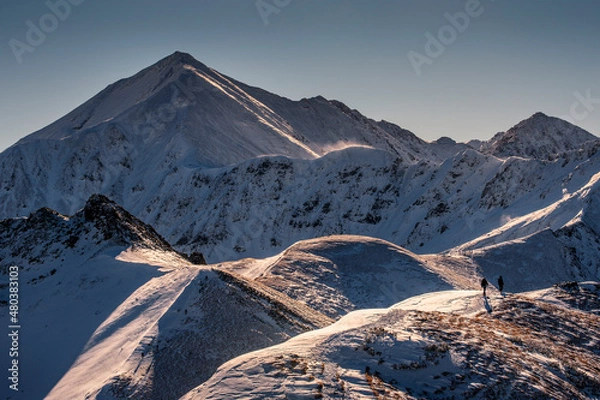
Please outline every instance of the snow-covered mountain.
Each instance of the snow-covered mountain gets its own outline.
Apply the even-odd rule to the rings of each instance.
[[[233,165],[260,156],[273,154],[302,159],[314,159],[334,149],[355,145],[381,148],[411,162],[435,156],[427,149],[426,143],[411,133],[391,124],[372,121],[338,102],[328,101],[321,97],[292,101],[237,82],[200,63],[187,54],[177,52],[132,77],[116,82],[70,113],[47,127],[26,137],[5,151],[0,158],[1,218],[25,215],[38,208],[48,206],[62,213],[71,214],[81,207],[87,198],[94,193],[104,193],[128,208],[142,200],[143,207],[150,206],[151,195],[166,189],[166,180],[174,174],[178,176],[203,168]]]
[[[173,180],[168,196],[153,196],[153,210],[141,210],[141,218],[152,223],[177,246],[188,251],[198,249],[206,254],[211,262],[248,256],[270,256],[300,240],[335,234],[348,233],[382,238],[421,254],[445,251],[483,237],[490,244],[524,237],[547,228],[560,229],[582,211],[589,197],[589,188],[595,187],[599,170],[600,148],[596,145],[576,152],[565,153],[552,162],[513,157],[501,159],[469,149],[461,152],[437,165],[427,161],[408,166],[384,151],[364,148],[350,148],[330,153],[316,160],[300,160],[281,157],[266,157],[250,160],[233,167],[219,170],[192,172],[183,183]],[[495,231],[509,223],[520,219],[523,223],[508,225],[511,229],[500,236]],[[190,213],[198,217],[190,221]]]
[[[135,75],[115,83],[58,121],[28,136],[0,154],[0,228],[0,289],[8,288],[9,266],[18,266],[22,324],[22,393],[7,393],[6,398],[92,399],[263,398],[307,397],[392,398],[527,398],[531,397],[590,398],[598,397],[598,283],[551,286],[560,281],[600,281],[600,139],[568,122],[538,113],[488,140],[459,143],[444,137],[430,143],[387,121],[374,121],[337,101],[318,97],[293,101],[231,79],[179,51]],[[474,292],[484,276],[490,281],[491,298],[485,301]],[[493,286],[501,274],[511,295],[502,298]],[[2,337],[0,347],[9,348],[8,336]],[[1,298],[0,309],[8,310],[8,300]]]
[[[147,328],[145,323],[165,309],[190,279],[189,262],[177,252],[149,226],[136,219],[120,207],[102,196],[93,196],[77,214],[67,217],[49,209],[40,209],[26,218],[0,221],[0,252],[2,299],[0,305],[3,325],[8,326],[8,272],[10,266],[18,267],[18,321],[22,328],[19,332],[20,393],[15,393],[4,384],[1,392],[4,398],[28,399],[43,398],[89,346],[91,337],[103,322],[122,318],[123,336],[114,338],[122,343],[144,333]],[[135,303],[137,307],[121,314],[114,312],[124,303]],[[99,363],[98,370],[112,359],[118,364],[120,358],[106,352],[104,362]],[[2,335],[0,345],[9,349],[8,336]],[[139,293],[147,289],[151,297],[143,298]],[[110,371],[102,371],[98,377]],[[129,349],[125,347],[121,356]]]
[[[0,266],[45,264],[65,257],[65,253],[70,254],[86,255],[91,248],[99,252],[111,247],[133,246],[137,248],[154,249],[173,253],[177,253],[151,226],[140,221],[120,206],[102,195],[92,195],[83,208],[70,218],[46,207],[33,212],[29,217],[9,219],[0,222]]]
[[[599,171],[599,141],[592,135],[564,121],[538,113],[487,142],[477,142],[477,150],[444,137],[430,144],[392,123],[373,121],[339,102],[318,97],[293,101],[239,82],[208,67],[186,54],[177,52],[132,77],[117,82],[55,123],[26,137],[0,155],[0,217],[24,216],[44,206],[71,215],[94,193],[106,195],[152,226],[180,251],[205,253],[209,262],[274,255],[298,241],[335,234],[357,234],[381,238],[419,253],[434,253],[465,245],[503,227],[509,221],[524,217],[529,222],[510,228],[510,234],[488,236],[485,245],[521,238],[550,227],[555,232],[583,210],[584,188]],[[566,194],[576,194],[567,207],[560,207]]]
[[[490,140],[481,144],[480,149],[485,153],[492,154],[498,157],[520,156],[521,157],[551,160],[558,154],[574,150],[579,150],[584,143],[597,140],[595,136],[586,131],[563,120],[548,116],[539,112],[531,117],[522,121],[507,131],[498,133]]]

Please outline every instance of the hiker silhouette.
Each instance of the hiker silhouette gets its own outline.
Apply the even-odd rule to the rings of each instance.
[[[487,280],[484,277],[481,281],[481,286],[483,289],[483,296],[486,297],[486,291],[488,284]]]
[[[500,292],[502,294],[504,286],[504,282],[502,276],[499,276],[498,281],[498,289]]]

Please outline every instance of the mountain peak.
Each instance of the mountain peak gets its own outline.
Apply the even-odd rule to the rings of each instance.
[[[142,244],[146,246],[159,248],[165,250],[172,250],[170,244],[155,231],[151,226],[144,223],[132,215],[122,207],[104,195],[98,194],[94,194],[87,201],[82,211],[84,220],[91,223],[104,235],[104,239],[108,241],[112,239],[119,243],[126,244]]]
[[[550,118],[549,116],[540,111],[539,111],[535,113],[528,119],[535,119]]]
[[[65,217],[56,211],[51,209],[47,207],[43,207],[32,213],[30,215],[27,220],[28,224],[33,225],[50,225],[58,221],[64,220],[67,217]]]
[[[175,51],[175,52],[165,58],[174,59],[179,59],[187,61],[189,60],[196,61],[196,59],[190,54],[185,52],[179,51]]]
[[[201,69],[208,69],[208,67],[193,57],[191,54],[179,51],[176,51],[170,55],[165,57],[153,65],[167,65],[171,66],[180,65],[190,65],[196,68]]]
[[[594,135],[562,119],[550,116],[541,112],[537,112],[530,117],[521,121],[507,131],[498,133],[489,141],[482,145],[482,151],[499,157],[519,156],[520,157],[540,159],[551,159],[554,155],[578,149],[585,143],[597,139]]]
[[[568,122],[563,120],[559,118],[550,116],[542,112],[536,112],[528,118],[521,121],[509,130],[510,131],[519,127],[524,126],[535,124],[536,125],[563,125]]]
[[[443,136],[434,141],[434,143],[441,145],[456,145],[457,143],[456,141],[449,137]]]

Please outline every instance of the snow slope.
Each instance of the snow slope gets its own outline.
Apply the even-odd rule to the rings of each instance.
[[[459,247],[455,250],[474,259],[490,277],[501,275],[508,277],[507,283],[516,291],[539,289],[554,282],[570,280],[600,280],[600,236],[598,232],[597,204],[600,192],[600,174],[595,174],[577,190],[571,193],[566,188],[568,182],[563,182],[563,195],[562,199],[548,206],[519,217],[514,217],[502,226],[477,239]],[[597,162],[597,158],[591,158],[581,169]]]
[[[123,398],[160,399],[177,397],[209,378],[219,365],[235,356],[283,341],[298,333],[332,324],[332,320],[302,304],[261,284],[222,272],[213,272],[210,267],[191,265],[184,255],[176,252],[155,231],[103,196],[91,197],[83,209],[69,218],[48,209],[42,209],[27,218],[2,221],[3,229],[0,233],[3,272],[10,265],[19,265],[21,332],[20,371],[22,392],[12,394],[5,385],[1,393],[12,399]],[[8,326],[8,312],[2,312],[2,323]],[[6,289],[8,276],[4,273],[0,286]],[[9,348],[8,337],[3,337],[1,343]],[[3,299],[0,307],[7,310],[8,303]]]
[[[169,399],[176,398],[208,379],[220,364],[238,355],[278,343],[307,330],[327,325],[333,322],[313,311],[295,307],[293,300],[277,299],[220,275],[206,268],[189,267],[155,280],[141,287],[115,310],[111,316],[96,330],[74,364],[48,395],[49,399],[79,398],[116,399],[124,398],[147,399]]]
[[[356,398],[441,399],[534,398],[579,399],[594,398],[600,395],[600,357],[597,350],[600,338],[597,331],[589,328],[599,324],[599,283],[580,285],[574,283],[541,291],[503,297],[495,294],[485,301],[478,292],[458,291],[431,293],[406,300],[388,309],[354,311],[330,327],[298,336],[280,345],[241,356],[221,366],[211,379],[185,395],[182,399],[215,399]]]
[[[160,268],[152,262],[131,264],[117,260],[114,255],[118,250],[114,249],[112,253],[98,255],[91,260],[87,257],[68,257],[60,266],[52,263],[44,264],[42,272],[36,268],[19,271],[21,320],[19,361],[21,366],[20,377],[21,393],[15,394],[4,384],[0,390],[2,398],[21,399],[42,399],[72,366],[89,345],[89,339],[99,326],[124,302],[135,298],[140,287],[151,285],[158,281],[164,284],[180,273]],[[8,327],[7,306],[3,303],[1,322]],[[104,356],[105,362],[111,360],[117,365],[121,360],[113,353]],[[0,342],[4,349],[10,348],[4,334]],[[43,278],[46,269],[55,270]],[[3,364],[7,359],[7,354],[2,355]],[[144,307],[151,306],[146,301]],[[92,377],[86,376],[86,382]]]
[[[74,362],[46,397],[47,399],[90,398],[94,388],[102,387],[106,381],[130,359],[142,340],[154,333],[156,323],[169,308],[192,279],[198,272],[196,268],[183,268],[170,271],[152,279],[142,285],[134,291],[107,316],[90,337]],[[111,296],[102,283],[100,296]],[[70,314],[71,318],[81,319],[84,315]],[[123,278],[121,274],[115,273],[116,277]]]
[[[113,349],[119,344],[123,345],[122,353],[106,353],[92,361],[93,367],[78,376],[77,382],[87,384],[108,374],[111,368],[123,361],[131,340],[148,329],[148,323],[167,307],[178,291],[190,278],[189,263],[149,227],[134,218],[124,210],[101,196],[93,196],[78,214],[68,218],[48,209],[42,209],[25,219],[5,220],[0,223],[0,255],[2,270],[0,286],[6,289],[8,277],[6,272],[11,264],[19,267],[19,294],[20,338],[19,362],[20,366],[20,393],[8,392],[7,386],[2,386],[3,398],[20,399],[43,398],[65,373],[89,363],[82,355],[94,350],[96,339],[103,345],[110,342]],[[8,326],[8,306],[4,295],[8,291],[2,290],[2,325]],[[73,386],[71,381],[70,389],[74,395],[53,398],[75,398],[85,391],[86,385]],[[130,262],[125,253],[126,249],[136,254],[135,262]],[[137,307],[127,311],[123,310],[123,304],[135,303]],[[4,334],[0,344],[5,348],[10,348]],[[128,322],[121,325],[114,322],[118,317]]]
[[[297,243],[273,258],[247,263],[243,261],[223,264],[219,268],[229,269],[258,281],[307,304],[314,309],[336,319],[356,309],[388,307],[404,299],[419,294],[453,287],[444,280],[444,276],[432,272],[424,261],[416,255],[391,243],[367,237],[341,235],[302,241]]]

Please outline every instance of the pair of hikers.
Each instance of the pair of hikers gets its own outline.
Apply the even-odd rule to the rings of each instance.
[[[486,278],[483,278],[481,282],[481,286],[483,290],[483,296],[486,297],[486,291],[488,284]],[[498,288],[501,294],[503,292],[504,284],[502,276],[499,276],[498,281]]]

